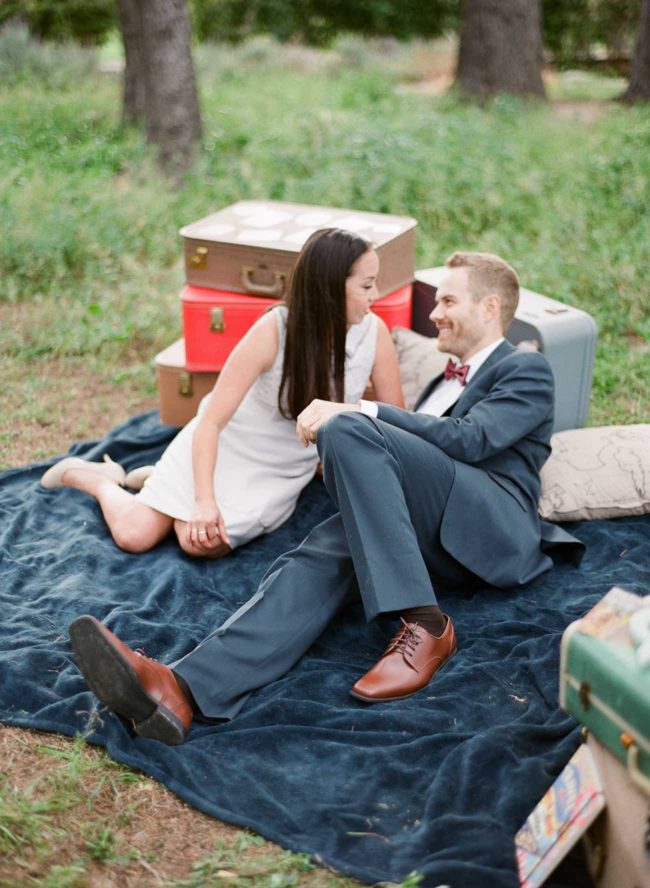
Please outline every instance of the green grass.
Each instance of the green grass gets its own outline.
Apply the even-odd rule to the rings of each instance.
[[[647,421],[650,386],[650,304],[646,274],[650,258],[650,111],[613,105],[592,125],[557,118],[550,107],[500,98],[486,111],[448,99],[395,92],[404,58],[403,48],[395,65],[371,53],[285,55],[269,40],[238,49],[205,46],[197,53],[205,126],[204,153],[181,190],[162,182],[140,133],[119,129],[119,77],[95,74],[53,91],[47,79],[22,79],[4,91],[0,104],[3,133],[0,142],[0,266],[3,284],[0,299],[35,306],[40,320],[16,336],[14,329],[0,329],[0,350],[18,360],[44,355],[101,355],[115,366],[136,340],[153,353],[180,333],[177,295],[183,280],[179,226],[242,198],[273,198],[411,214],[419,220],[418,265],[435,265],[456,247],[496,251],[512,261],[527,286],[579,306],[595,315],[600,331],[591,421]],[[570,82],[574,100],[584,79],[587,99],[594,93],[594,74]],[[620,84],[599,78],[600,94],[614,92]]]
[[[44,744],[39,748],[44,764],[22,792],[16,790],[7,774],[0,774],[0,860],[13,860],[29,872],[28,860],[35,861],[45,874],[41,880],[29,882],[42,886],[73,886],[84,884],[87,867],[92,862],[109,863],[118,866],[134,860],[134,852],[117,854],[115,850],[116,839],[110,828],[93,821],[93,806],[96,798],[107,789],[112,794],[143,780],[141,776],[103,756],[87,755],[83,737],[79,737],[66,749]],[[76,860],[63,866],[56,862],[66,841],[69,825],[74,823],[83,837],[84,853]],[[124,824],[130,817],[131,813],[127,809],[122,816]],[[10,884],[0,879],[0,886]],[[88,791],[89,782],[93,788]]]

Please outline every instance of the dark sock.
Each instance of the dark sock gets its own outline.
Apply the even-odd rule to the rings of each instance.
[[[447,622],[445,617],[438,606],[422,606],[402,611],[400,615],[406,622],[412,623],[416,623],[426,630],[431,636],[438,637],[444,632]]]
[[[180,690],[187,700],[191,707],[193,712],[195,715],[200,714],[200,710],[186,681],[178,674],[173,670],[171,670],[175,680]]]

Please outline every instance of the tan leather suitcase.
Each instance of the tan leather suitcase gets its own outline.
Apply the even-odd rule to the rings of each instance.
[[[184,241],[186,277],[188,284],[257,296],[280,298],[285,296],[289,273],[306,239],[318,228],[335,227],[355,231],[375,245],[380,259],[378,289],[381,297],[413,281],[415,262],[415,218],[273,201],[241,201],[179,229]]]
[[[184,338],[181,338],[155,356],[155,360],[160,408],[160,418],[162,423],[175,426],[184,426],[195,416],[201,399],[211,391],[218,377],[219,372],[194,372],[186,370]]]

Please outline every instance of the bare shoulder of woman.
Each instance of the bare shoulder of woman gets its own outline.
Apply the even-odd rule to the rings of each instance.
[[[242,363],[254,366],[258,373],[268,370],[273,364],[276,357],[279,345],[279,340],[277,314],[278,308],[273,308],[257,319],[233,350],[226,363],[224,370],[230,364],[240,368]]]

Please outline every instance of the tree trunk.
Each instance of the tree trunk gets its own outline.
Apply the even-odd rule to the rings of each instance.
[[[144,119],[147,140],[158,147],[159,162],[165,171],[178,175],[185,171],[192,162],[197,144],[201,137],[201,121],[191,51],[189,22],[185,0],[118,0],[126,63],[124,83],[123,119],[128,120]]]
[[[541,74],[543,55],[540,0],[463,0],[462,9],[458,66],[456,84],[463,93],[483,101],[499,93],[546,97]]]
[[[626,102],[650,101],[650,0],[643,0],[641,11],[639,30],[635,50],[630,81],[627,89],[622,98]]]
[[[119,23],[123,42],[125,57],[125,66],[123,78],[122,124],[136,123],[144,120],[145,104],[145,86],[144,49],[142,37],[142,26],[139,5],[137,0],[117,0]]]

